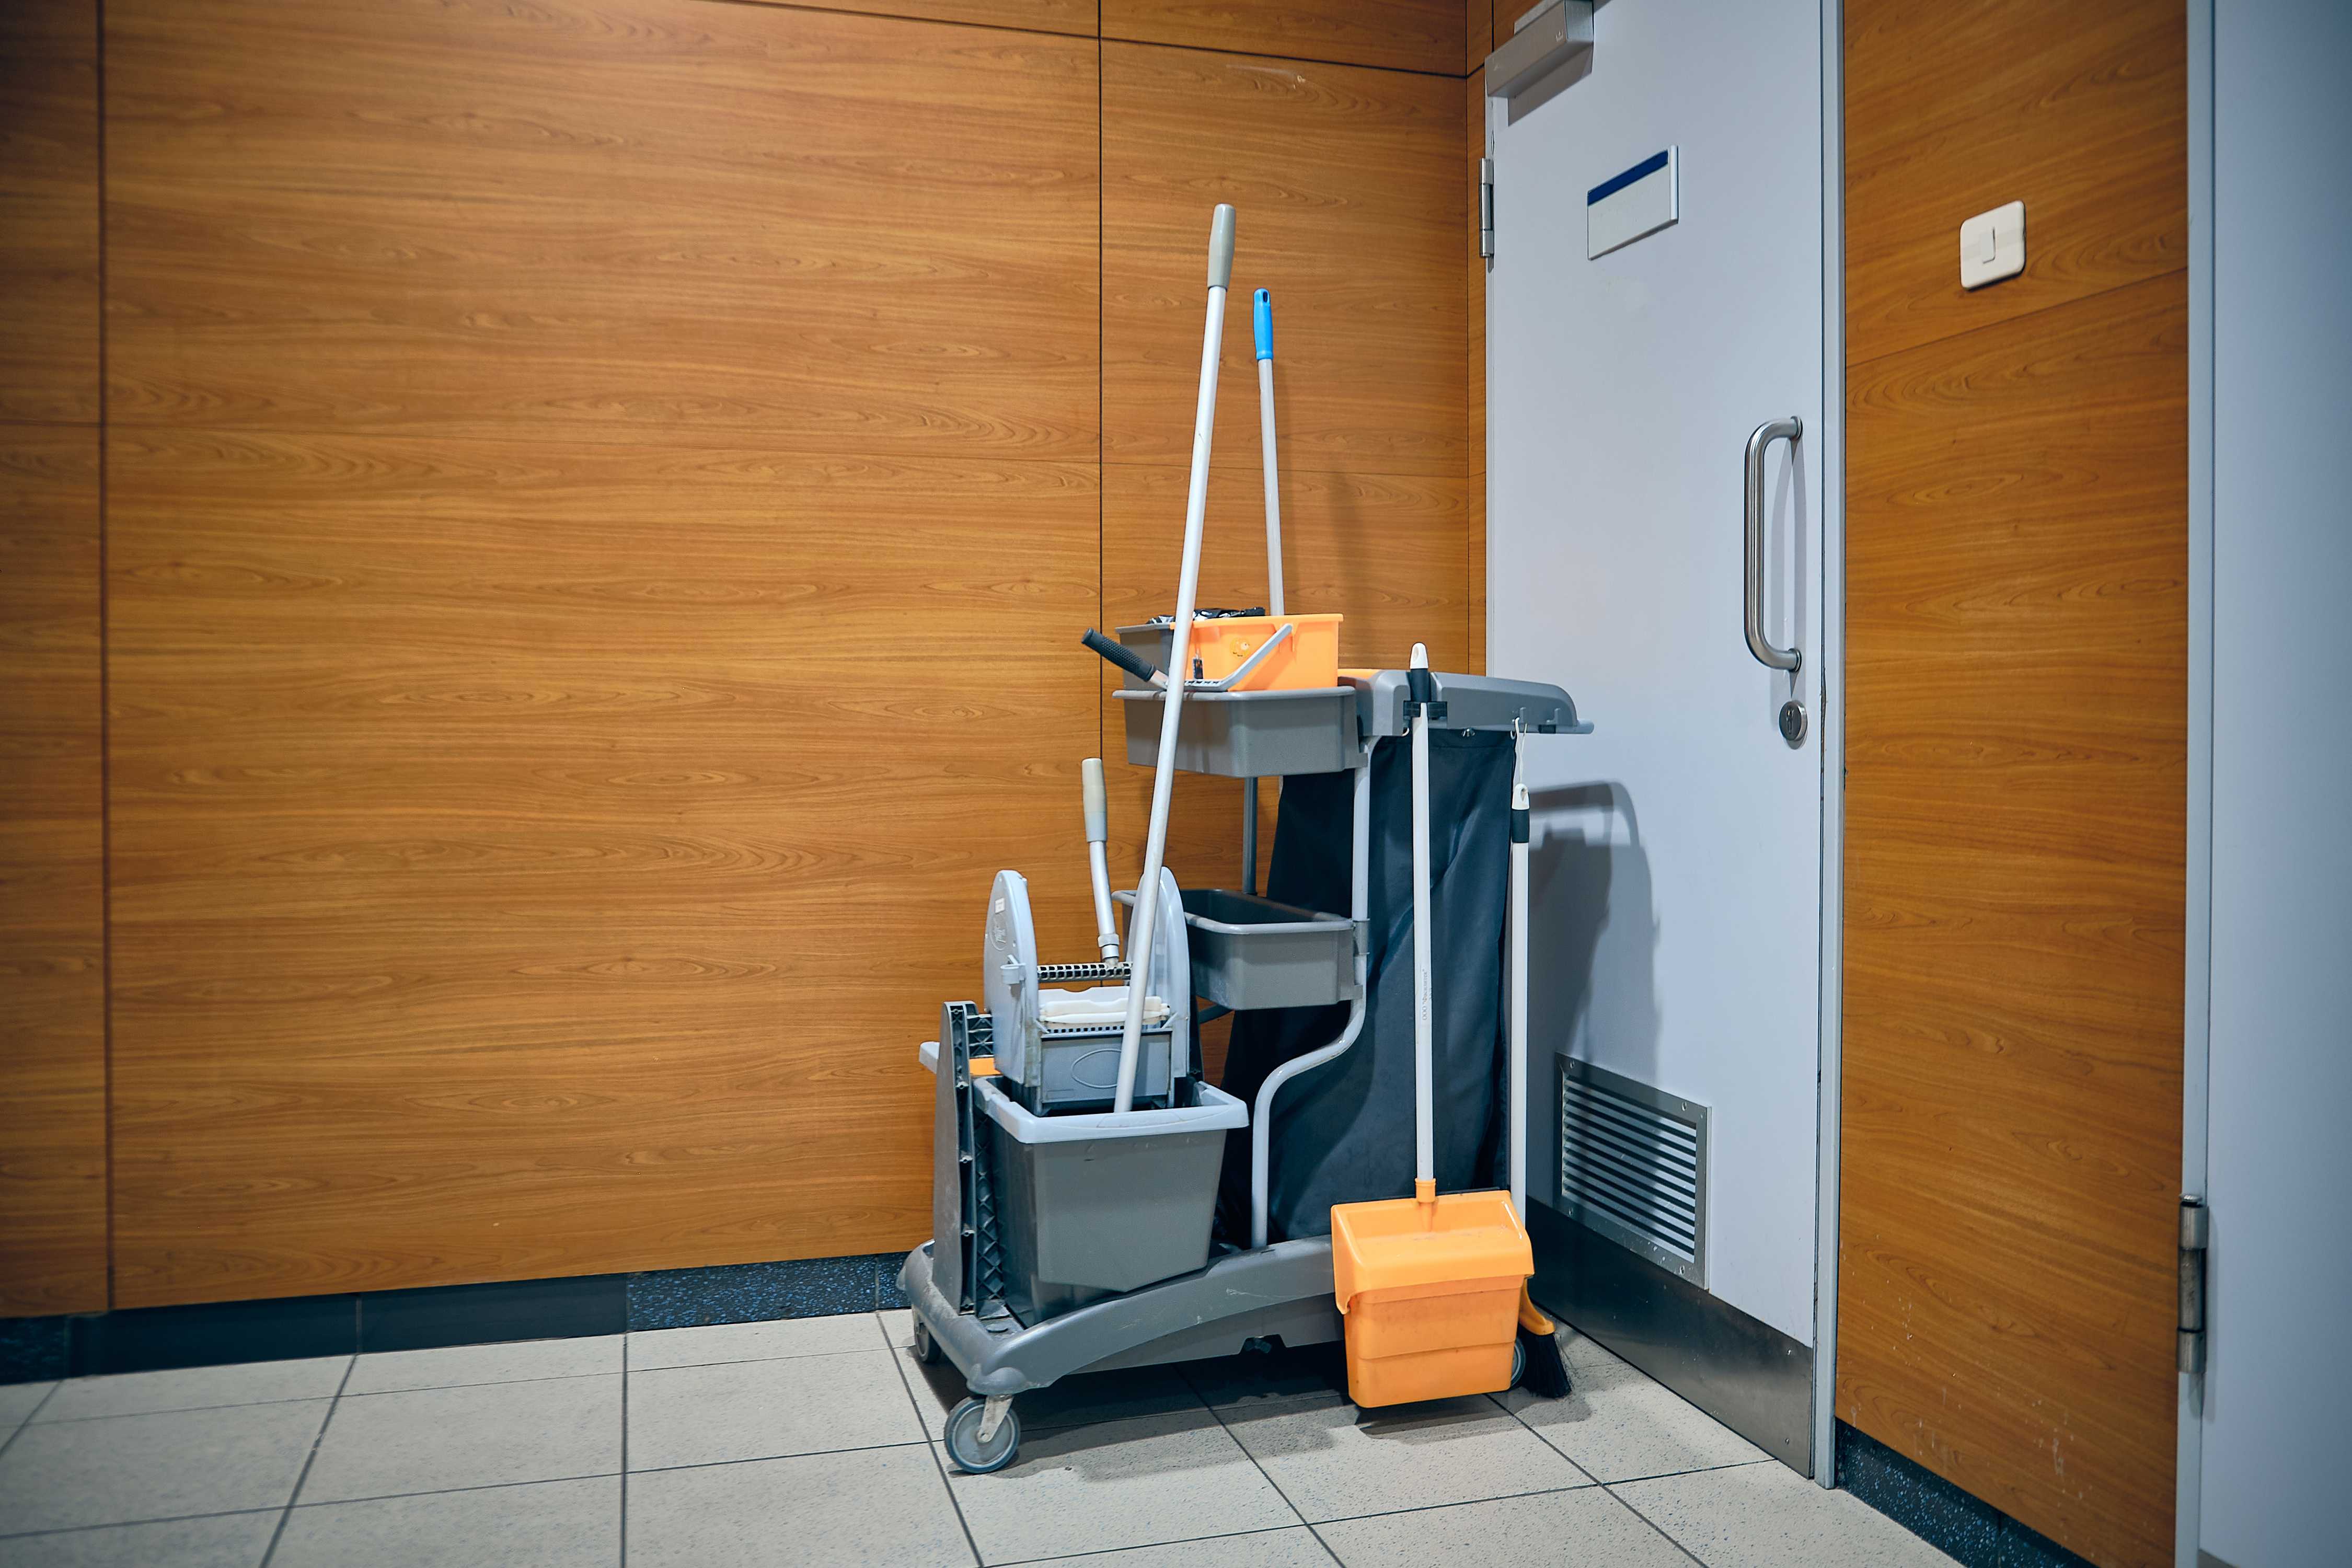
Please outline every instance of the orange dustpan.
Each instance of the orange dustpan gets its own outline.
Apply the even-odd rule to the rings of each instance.
[[[1414,1197],[1334,1205],[1331,1211],[1335,1296],[1344,1318],[1349,1394],[1357,1405],[1370,1406],[1500,1391],[1511,1385],[1522,1289],[1533,1268],[1530,1243],[1508,1191],[1437,1194],[1434,1183],[1428,757],[1429,725],[1444,717],[1422,645],[1414,646],[1409,677],[1412,736],[1416,1084],[1416,1174]]]

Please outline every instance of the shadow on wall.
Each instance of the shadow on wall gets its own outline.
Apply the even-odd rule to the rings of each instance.
[[[1656,1083],[1660,1014],[1654,971],[1658,930],[1649,861],[1631,794],[1622,783],[1599,782],[1533,790],[1529,885],[1528,1190],[1530,1197],[1559,1209],[1559,1057],[1573,1057],[1650,1085]]]

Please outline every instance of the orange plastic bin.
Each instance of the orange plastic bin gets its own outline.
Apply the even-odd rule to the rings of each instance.
[[[1338,1205],[1331,1209],[1335,1296],[1344,1320],[1349,1397],[1362,1407],[1502,1391],[1511,1384],[1520,1290],[1532,1270],[1531,1246],[1507,1191],[1485,1191]]]
[[[1328,689],[1338,685],[1338,643],[1341,615],[1307,615],[1226,616],[1196,619],[1192,625],[1192,658],[1199,661],[1201,677],[1216,680],[1232,672],[1287,622],[1292,635],[1232,689],[1248,691]]]

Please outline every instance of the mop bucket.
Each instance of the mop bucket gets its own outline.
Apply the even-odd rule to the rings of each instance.
[[[1511,1384],[1520,1290],[1532,1270],[1531,1245],[1507,1191],[1448,1194],[1426,1202],[1414,1198],[1334,1205],[1330,1213],[1335,1296],[1344,1319],[1349,1393],[1355,1404],[1366,1407],[1501,1391]]]

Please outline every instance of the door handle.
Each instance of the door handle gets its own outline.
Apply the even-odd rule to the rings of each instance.
[[[1794,672],[1801,666],[1801,649],[1795,647],[1781,650],[1767,641],[1763,627],[1763,557],[1764,453],[1773,441],[1785,438],[1791,444],[1792,457],[1804,430],[1800,417],[1794,416],[1760,424],[1747,439],[1744,460],[1744,627],[1748,649],[1759,662],[1772,669]]]

